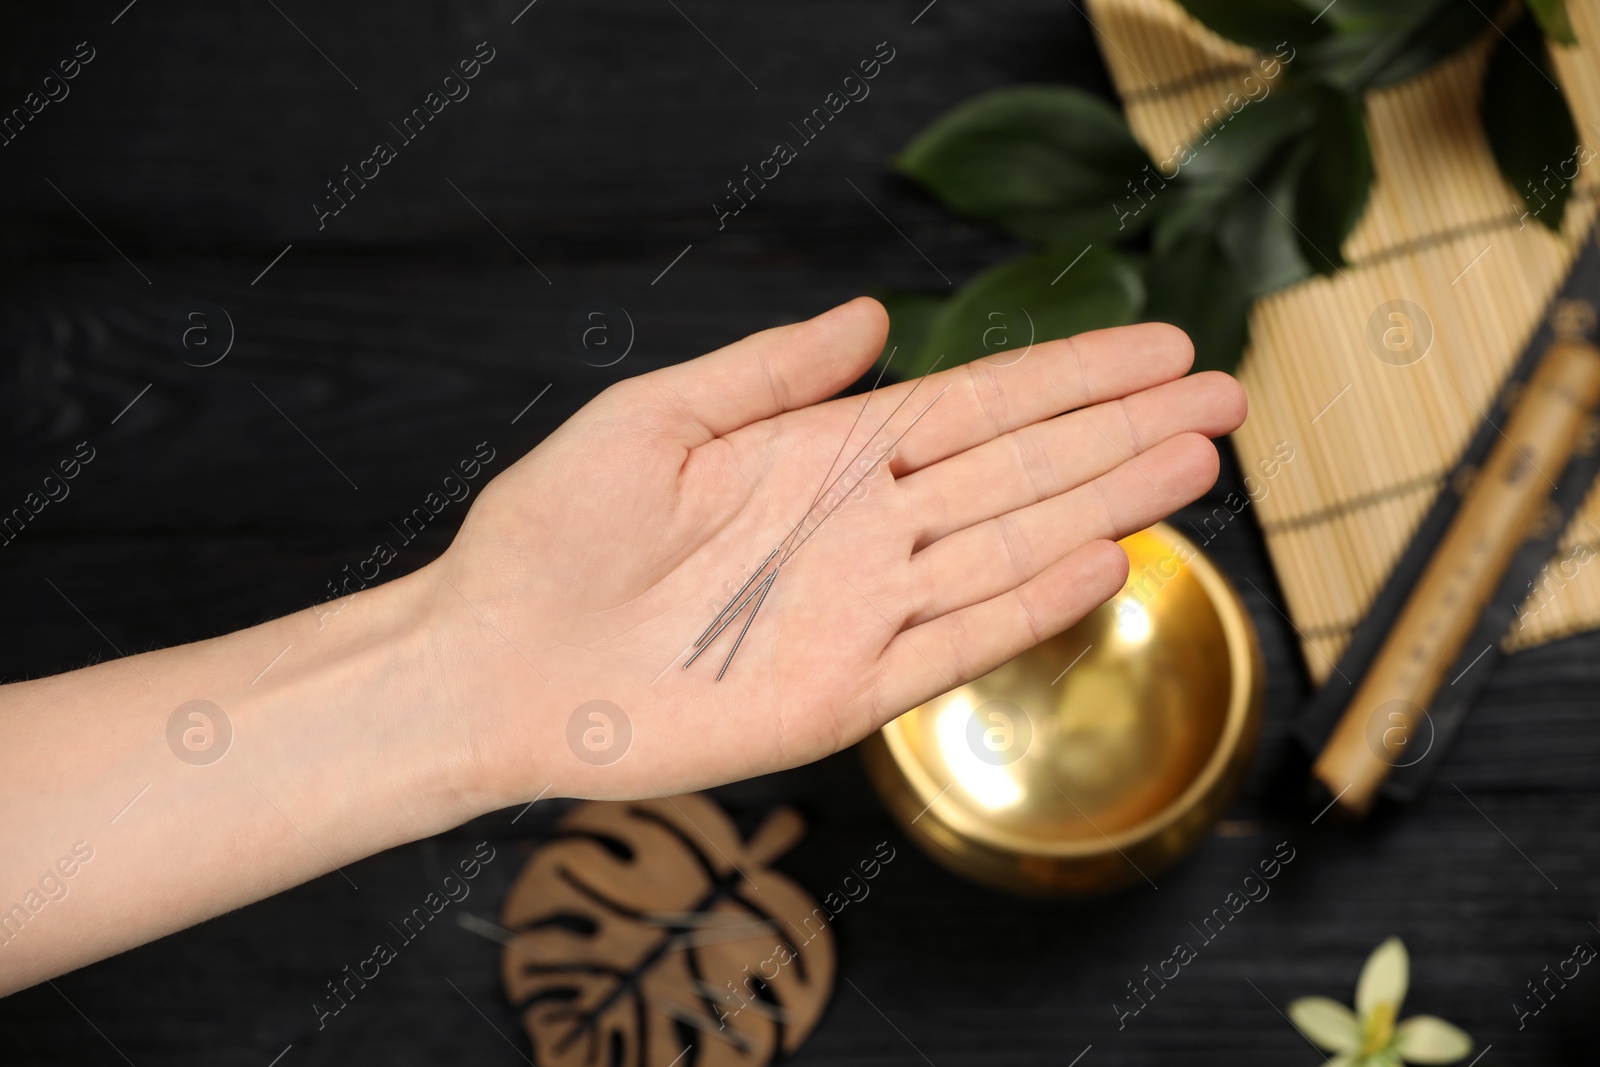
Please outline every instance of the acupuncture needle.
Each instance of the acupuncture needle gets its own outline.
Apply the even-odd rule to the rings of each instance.
[[[781,542],[756,569],[729,602],[718,614],[707,628],[695,642],[693,647],[698,648],[707,642],[712,635],[713,629],[718,629],[718,624],[734,605],[740,602],[745,593],[757,580],[765,570],[768,565],[784,546]]]
[[[735,604],[740,604],[745,593],[761,576],[767,566],[791,540],[795,531],[791,530],[785,538],[751,574],[744,584],[732,597],[694,643],[693,647],[698,648],[707,641],[712,632]],[[842,454],[866,410],[893,358],[894,350],[892,350],[857,414],[855,419],[823,476],[805,514],[809,514],[824,493],[834,466]],[[796,529],[805,522],[803,517]]]
[[[713,632],[706,638],[704,643],[696,653],[691,656],[689,660],[684,663],[684,670],[699,656],[699,651],[703,651],[720,634],[721,630],[726,628],[738,615],[742,613],[744,608],[756,594],[753,590],[749,595],[744,595],[742,599],[738,596],[731,601],[729,607],[733,609],[731,614],[723,621],[719,624],[715,624],[713,628]],[[927,377],[928,373],[932,372],[933,368],[930,368],[907,395],[902,400],[867,441],[850,461],[845,470],[840,473],[839,477],[834,480],[833,485],[837,485],[839,481],[842,481],[849,468],[866,449],[873,439],[876,439],[879,432],[891,422],[894,416]],[[830,508],[818,521],[811,531],[807,532],[802,540],[792,548],[789,551],[779,563],[770,576],[774,581],[783,564],[787,562],[804,542],[808,540],[820,527],[843,503],[845,499],[841,499]],[[910,430],[934,405],[948,390],[949,386],[946,386],[923,411],[919,413],[905,429],[891,442],[887,451],[891,451]],[[804,526],[804,518],[802,521],[791,533],[791,537],[800,531]],[[761,573],[759,569],[751,580]],[[752,613],[750,621],[753,621],[755,612]],[[748,621],[744,630],[748,629],[749,623]],[[743,633],[741,631],[740,640],[742,641]],[[791,538],[784,538],[786,543]],[[746,588],[748,588],[750,583],[746,582]],[[737,649],[738,644],[736,641],[735,650]],[[724,613],[727,613],[728,609],[724,609]],[[724,664],[724,671],[725,671],[727,664]],[[766,568],[764,562],[762,569]]]
[[[894,354],[892,350],[857,414],[850,428],[824,474],[814,495],[802,517],[779,544],[778,551],[784,551],[804,526],[805,518],[813,512],[817,505],[838,482],[843,479],[850,467],[889,423],[943,359],[942,354],[896,405],[847,463],[837,476],[833,476],[833,470],[880,385]],[[757,568],[756,575],[760,574],[761,568]]]
[[[944,357],[940,356],[922,377],[896,406],[885,420],[851,459],[839,476],[830,483],[829,478],[838,459],[843,452],[876,392],[896,350],[892,350],[866,398],[839,449],[823,476],[818,489],[800,521],[751,575],[713,620],[692,646],[697,648],[715,637],[714,630],[720,632],[719,622],[737,605],[742,606],[744,595],[761,576],[766,567],[778,553],[786,548],[830,487],[838,481],[877,435],[916,391],[929,374],[933,372]]]
[[[779,545],[780,550],[789,545],[792,540],[804,527],[806,519],[814,512],[818,503],[825,498],[828,493],[844,479],[850,468],[861,456],[878,436],[889,424],[898,412],[912,397],[931,373],[938,367],[944,356],[941,354],[898,403],[851,458],[837,476],[816,494],[801,519]],[[786,552],[780,564],[787,561],[793,554],[793,549]],[[825,481],[832,473],[832,463],[824,477]],[[840,453],[848,442],[849,434],[841,446]],[[866,406],[864,403],[862,412],[863,414]],[[893,443],[889,446],[892,450]],[[834,461],[837,462],[837,454]],[[868,400],[872,399],[870,394]],[[912,420],[914,425],[916,420]]]
[[[821,525],[843,504],[844,500],[840,499],[816,524],[779,562],[780,569],[819,529]],[[890,452],[930,410],[948,390],[950,386],[946,386],[912,421],[895,439],[889,446]]]
[[[737,619],[743,612],[745,608],[761,589],[770,586],[771,581],[777,576],[778,570],[775,569],[762,583],[736,603],[733,611],[718,625],[703,644],[682,664],[682,669],[688,669],[699,656],[707,650],[724,629]]]
[[[830,509],[810,532],[789,552],[768,577],[750,595],[745,597],[730,616],[720,625],[707,643],[694,653],[684,665],[685,670],[703,652],[721,631],[743,612],[745,606],[754,598],[755,605],[740,632],[715,680],[720,681],[731,663],[782,567],[842,504],[842,500]],[[947,385],[890,444],[890,451],[897,445],[949,389]]]
[[[915,393],[945,357],[941,354],[863,444],[830,484],[828,478],[870,402],[888,366],[886,362],[838,451],[823,476],[823,482],[801,520],[752,574],[695,643],[696,650],[682,666],[686,670],[724,629],[740,615],[753,598],[756,603],[716,678],[720,682],[784,563],[798,550],[843,503],[843,499],[834,504],[802,539],[789,550],[757,589],[751,590],[751,585],[760,577],[774,557],[804,528],[805,517],[809,516],[830,489],[844,479],[850,468]],[[948,385],[890,444],[886,452],[891,451],[949,389]]]
[[[755,605],[740,632],[728,654],[722,667],[719,671],[715,681],[720,681],[730,665],[744,638],[754,620],[782,567],[819,528],[826,520],[843,503],[842,499],[839,504],[835,505],[802,540],[799,544],[795,545],[758,589],[759,595],[755,600]],[[890,445],[889,452],[902,439],[948,390],[948,385],[930,403],[895,439]],[[729,619],[729,623],[743,611],[744,604],[740,604],[739,607]],[[695,658],[691,657],[690,663]],[[685,667],[689,666],[686,662]],[[724,623],[724,627],[728,624]],[[698,652],[694,655],[698,656]]]
[[[929,368],[918,380],[878,427],[868,438],[846,464],[837,477],[816,495],[800,521],[785,540],[785,545],[804,525],[805,519],[814,511],[817,504],[827,495],[827,491],[830,490],[842,480],[848,472],[850,468],[884,429],[888,426],[900,409],[906,404],[938,366],[944,357],[942,353]],[[832,474],[832,464],[830,464],[828,474]],[[785,554],[785,560],[793,553]],[[843,448],[842,444],[840,451],[842,454]],[[863,404],[863,414],[865,409]]]
[[[730,665],[744,638],[772,587],[779,571],[775,569],[772,574],[762,583],[760,595],[756,600],[752,610],[728,654],[714,681],[720,681]]]
[[[806,514],[809,514],[823,496],[834,467],[843,453],[861,420],[872,398],[875,394],[897,350],[897,345],[885,361],[873,386],[865,398],[852,424],[835,455],[830,462],[808,507]],[[792,530],[790,536],[794,535]]]

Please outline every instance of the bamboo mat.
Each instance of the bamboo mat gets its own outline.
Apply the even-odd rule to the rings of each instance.
[[[1248,421],[1233,437],[1241,465],[1254,479],[1254,505],[1312,676],[1324,681],[1492,400],[1495,391],[1543,316],[1597,211],[1600,158],[1580,170],[1560,237],[1522,214],[1524,209],[1494,163],[1477,116],[1477,100],[1493,31],[1486,21],[1484,39],[1420,76],[1369,95],[1366,110],[1377,176],[1365,215],[1344,245],[1347,267],[1259,300],[1251,313],[1251,344],[1238,374],[1251,400]],[[1157,161],[1190,142],[1230,91],[1244,92],[1260,57],[1209,32],[1169,0],[1086,0],[1105,58],[1135,134]],[[1564,568],[1548,567],[1504,642],[1512,651],[1600,625],[1600,564],[1586,565],[1600,548],[1600,491],[1591,491],[1557,550]],[[1580,47],[1557,50],[1558,75],[1584,144],[1600,151],[1600,0],[1568,0]],[[1433,340],[1426,357],[1403,367],[1378,359],[1366,343],[1369,319],[1388,300],[1410,300],[1431,320]],[[1203,522],[1202,541],[1220,530]]]

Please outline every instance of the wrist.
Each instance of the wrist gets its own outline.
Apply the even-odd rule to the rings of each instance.
[[[540,797],[576,795],[583,783],[574,781],[561,710],[572,706],[574,652],[583,645],[583,636],[556,622],[538,606],[544,598],[507,591],[538,585],[538,576],[503,563],[490,569],[462,559],[454,546],[436,560],[403,580],[416,583],[410,595],[423,605],[415,610],[421,625],[405,639],[423,672],[413,700],[418,714],[430,724],[439,751],[450,753],[443,786],[470,817],[523,804]]]
[[[298,767],[293,773],[316,780],[311,791],[326,808],[328,818],[351,836],[355,856],[445,831],[494,807],[481,784],[469,721],[450,690],[449,648],[437,619],[443,602],[434,570],[428,568],[278,621],[285,660],[252,685],[249,700],[281,749],[267,765]]]

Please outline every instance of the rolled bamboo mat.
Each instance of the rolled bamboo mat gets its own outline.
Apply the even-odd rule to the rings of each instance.
[[[1541,318],[1598,212],[1600,158],[1579,170],[1561,236],[1522,216],[1525,209],[1494,163],[1476,111],[1494,28],[1486,20],[1483,39],[1417,77],[1368,95],[1366,112],[1377,176],[1366,212],[1344,247],[1347,266],[1257,301],[1251,315],[1251,344],[1238,373],[1250,398],[1250,415],[1233,440],[1312,677],[1325,679]],[[1261,57],[1210,33],[1171,0],[1085,0],[1103,53],[1135,134],[1157,161],[1195,140],[1230,92],[1261,96]],[[1527,648],[1600,623],[1600,541],[1600,490],[1590,493],[1504,643],[1511,649]],[[1557,53],[1558,76],[1585,145],[1600,147],[1600,0],[1568,0],[1580,46]],[[1369,322],[1388,301],[1416,304],[1433,332],[1425,357],[1404,366],[1379,359],[1367,342]],[[1195,528],[1202,544],[1218,534],[1233,515],[1223,508]]]

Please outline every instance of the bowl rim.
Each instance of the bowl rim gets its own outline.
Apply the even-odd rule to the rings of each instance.
[[[1153,535],[1192,554],[1183,566],[1194,574],[1217,614],[1228,651],[1231,682],[1223,730],[1208,759],[1183,790],[1160,809],[1129,828],[1097,837],[1054,842],[994,827],[984,822],[949,797],[950,786],[939,786],[922,763],[913,757],[895,719],[880,731],[893,765],[911,788],[923,812],[960,837],[989,848],[1018,855],[1068,859],[1101,855],[1108,847],[1123,852],[1164,833],[1195,810],[1226,776],[1251,724],[1254,691],[1261,683],[1262,659],[1253,623],[1236,589],[1192,540],[1164,521],[1127,536]],[[926,701],[903,714],[909,715],[932,701]]]

